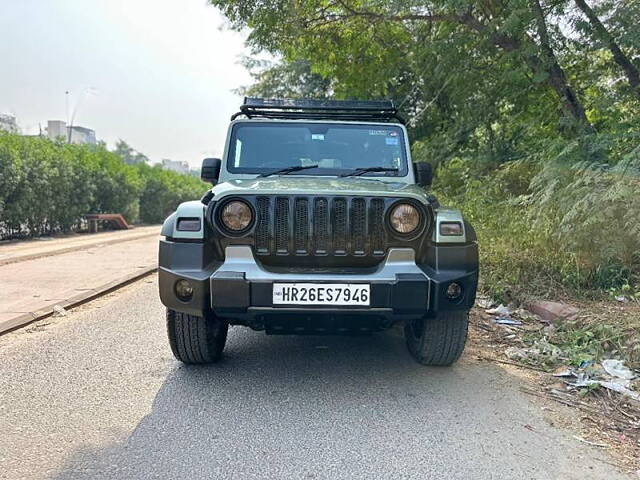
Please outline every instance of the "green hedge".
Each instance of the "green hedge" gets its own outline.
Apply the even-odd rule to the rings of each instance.
[[[26,137],[0,132],[0,237],[5,239],[68,231],[80,226],[83,216],[88,213],[122,213],[129,222],[160,223],[181,202],[199,198],[207,189],[207,185],[199,179],[143,164],[133,166],[125,164],[119,157],[102,146],[90,146],[72,145],[37,137]]]
[[[520,300],[529,295],[551,298],[572,295],[596,296],[607,290],[613,293],[633,291],[640,295],[640,146],[626,151],[604,135],[591,135],[580,144],[566,140],[550,140],[519,160],[498,164],[487,162],[477,156],[460,156],[440,165],[436,172],[435,189],[442,203],[460,208],[473,225],[478,235],[480,248],[483,286],[491,294],[503,301]],[[585,149],[591,156],[595,142],[610,148],[598,154],[609,163],[580,162]]]

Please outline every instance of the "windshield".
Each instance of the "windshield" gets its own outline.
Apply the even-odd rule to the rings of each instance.
[[[242,122],[234,126],[228,155],[227,170],[234,173],[263,174],[291,167],[305,167],[317,165],[291,174],[338,175],[364,168],[379,167],[389,171],[368,172],[363,175],[384,176],[405,176],[407,172],[407,165],[403,130],[396,126],[305,123],[288,123],[280,122],[258,123]]]

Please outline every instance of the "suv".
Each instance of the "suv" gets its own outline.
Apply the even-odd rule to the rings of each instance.
[[[478,248],[474,231],[457,210],[443,208],[425,189],[431,182],[431,166],[424,162],[412,164],[406,128],[391,101],[267,100],[247,97],[239,112],[231,118],[223,159],[204,159],[200,177],[215,186],[199,201],[184,202],[163,223],[159,255],[159,295],[167,310],[168,341],[176,358],[185,363],[209,363],[221,358],[229,325],[242,325],[271,334],[360,334],[388,329],[402,322],[409,352],[422,365],[450,365],[458,359],[464,349],[470,308],[474,305],[478,278]]]

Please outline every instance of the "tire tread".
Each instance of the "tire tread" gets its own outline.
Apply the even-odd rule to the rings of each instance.
[[[423,331],[420,338],[416,339],[409,324],[405,325],[405,335],[409,351],[416,360],[423,365],[440,366],[449,366],[458,360],[464,349],[468,331],[468,311],[440,312],[435,318],[425,319],[423,323]]]
[[[187,364],[199,364],[216,362],[220,359],[226,340],[228,324],[222,320],[214,316],[208,318],[186,314],[168,309],[166,318],[168,339],[172,352],[177,360]]]

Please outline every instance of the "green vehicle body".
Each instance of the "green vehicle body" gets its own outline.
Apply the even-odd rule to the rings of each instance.
[[[404,323],[410,353],[423,364],[451,365],[463,351],[469,309],[474,304],[478,278],[478,250],[475,234],[459,210],[443,208],[429,192],[412,162],[406,129],[401,123],[315,119],[261,119],[251,118],[232,121],[214,187],[201,200],[182,203],[163,225],[159,259],[159,296],[168,310],[169,340],[177,358],[187,363],[203,363],[219,359],[228,325],[243,325],[272,334],[320,334],[365,333],[386,330],[397,323]],[[403,175],[391,176],[386,172],[372,172],[359,176],[320,175],[312,169],[263,177],[250,173],[232,172],[232,133],[237,125],[298,125],[302,123],[327,129],[334,125],[353,125],[371,129],[393,127],[402,131],[407,167]],[[276,304],[276,286],[292,293],[293,285],[309,285],[309,296],[327,294],[333,285],[362,285],[368,297],[366,305],[310,304]],[[228,231],[222,219],[224,207],[237,200],[246,203],[252,215],[249,229],[238,234]],[[413,236],[397,234],[390,222],[395,206],[411,204],[420,214],[420,227]],[[185,329],[208,337],[194,348],[194,338],[183,335]],[[455,235],[442,227],[459,225]],[[180,294],[186,281],[188,297]],[[320,249],[322,241],[329,247]],[[337,248],[344,241],[344,249]]]

